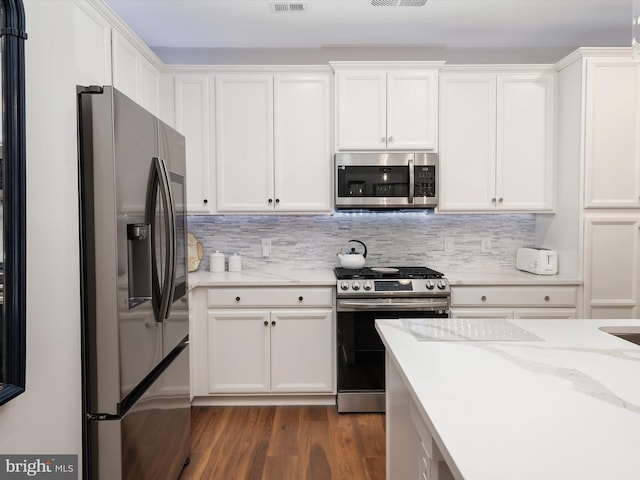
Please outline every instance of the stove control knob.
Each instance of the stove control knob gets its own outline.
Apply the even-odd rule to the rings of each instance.
[[[353,281],[351,285],[351,288],[355,291],[359,290],[360,288],[360,282],[356,281]]]
[[[428,290],[432,290],[434,287],[434,282],[431,280],[427,280],[425,285]]]
[[[446,288],[446,282],[442,280],[439,280],[437,283],[437,285],[438,289],[443,290]]]
[[[340,284],[340,289],[344,291],[349,289],[349,283],[346,281],[342,281]]]
[[[364,281],[363,284],[363,289],[367,291],[369,291],[372,289],[373,285],[371,281]]]

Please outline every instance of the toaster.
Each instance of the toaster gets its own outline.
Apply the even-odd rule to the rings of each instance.
[[[558,270],[558,256],[557,251],[543,248],[532,248],[527,247],[523,248],[518,248],[516,256],[516,269],[540,275],[550,275],[557,274]]]

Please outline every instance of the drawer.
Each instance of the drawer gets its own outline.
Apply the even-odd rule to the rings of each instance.
[[[224,287],[220,288],[208,288],[207,293],[207,305],[210,308],[233,307],[332,307],[335,294],[332,288],[322,287],[255,287],[251,288]]]
[[[577,300],[577,288],[569,286],[565,287],[542,287],[520,286],[509,286],[505,287],[452,287],[451,307],[472,306],[511,307],[571,307],[575,308]]]

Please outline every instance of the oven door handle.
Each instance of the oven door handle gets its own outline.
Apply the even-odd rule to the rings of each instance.
[[[401,309],[406,310],[447,310],[449,307],[449,301],[446,299],[436,299],[432,300],[406,301],[399,300],[387,301],[382,302],[367,300],[363,301],[345,300],[338,300],[337,309],[342,310],[397,310]]]

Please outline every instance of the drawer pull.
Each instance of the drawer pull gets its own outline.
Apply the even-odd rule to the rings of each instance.
[[[544,297],[545,302],[546,301],[549,301],[550,299],[550,295],[549,297],[548,295]]]
[[[487,299],[487,298],[484,294],[481,298],[482,301],[486,301]]]
[[[268,326],[268,321],[265,320],[264,322],[264,326]]]
[[[301,303],[304,299],[303,296],[299,296],[298,299]]]
[[[274,326],[276,325],[276,321],[274,320],[272,320],[271,325]]]
[[[235,299],[236,302],[239,302],[240,301],[240,297],[238,295]]]

